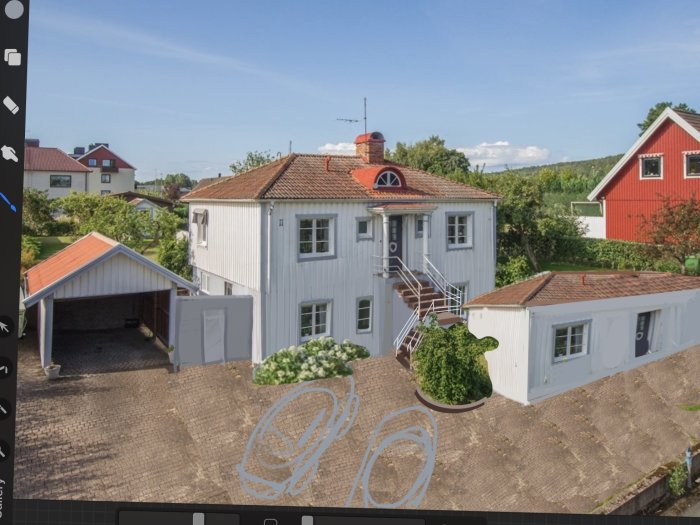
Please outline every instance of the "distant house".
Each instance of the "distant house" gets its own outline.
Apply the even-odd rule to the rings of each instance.
[[[89,151],[85,152],[85,148],[79,147],[74,149],[73,157],[90,171],[86,191],[103,195],[130,191],[134,189],[136,168],[109,149],[109,143],[96,143]]]
[[[50,199],[59,198],[74,192],[83,192],[87,191],[90,170],[57,148],[47,147],[40,147],[39,139],[26,139],[25,144],[24,167],[24,188],[32,188],[42,191],[47,191]]]
[[[504,396],[524,404],[531,403],[670,355],[700,343],[700,325],[697,321],[697,313],[700,306],[700,278],[675,274],[651,272],[607,272],[603,273],[549,272],[474,298],[466,304],[470,331],[478,337],[491,336],[499,340],[499,348],[485,354],[494,390]]]
[[[700,115],[667,108],[642,135],[598,185],[588,196],[589,201],[601,201],[604,215],[604,234],[605,238],[632,241],[644,241],[639,234],[640,214],[649,217],[661,207],[662,197],[669,197],[676,202],[689,199],[694,192],[700,198]]]
[[[126,191],[119,193],[114,193],[110,194],[110,197],[119,198],[125,200],[136,207],[136,209],[150,211],[152,216],[156,213],[157,209],[162,208],[172,211],[174,206],[173,202],[168,199],[154,196],[133,191]]]
[[[204,293],[214,295],[249,295],[253,297],[252,359],[258,362],[281,348],[329,335],[339,340],[347,338],[367,347],[374,356],[394,351],[401,360],[412,354],[416,325],[431,311],[440,311],[448,322],[459,322],[460,305],[469,298],[494,288],[496,253],[496,195],[429,173],[384,160],[384,137],[378,131],[357,136],[355,156],[292,154],[244,173],[201,182],[182,200],[189,203],[191,255],[195,281]]]

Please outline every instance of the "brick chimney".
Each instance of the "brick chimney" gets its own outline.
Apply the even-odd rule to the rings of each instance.
[[[360,135],[355,140],[356,150],[356,154],[362,158],[365,163],[372,164],[384,164],[384,146],[385,140],[383,136],[380,132],[372,132]]]
[[[39,147],[40,145],[40,140],[38,139],[29,138],[25,138],[25,146],[28,147]]]

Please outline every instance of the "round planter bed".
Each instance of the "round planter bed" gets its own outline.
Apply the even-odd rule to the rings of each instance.
[[[477,408],[483,405],[487,398],[485,397],[472,403],[460,405],[455,405],[445,404],[432,399],[431,397],[426,394],[417,386],[415,393],[416,397],[427,407],[438,412],[451,413],[456,413],[469,411]]]

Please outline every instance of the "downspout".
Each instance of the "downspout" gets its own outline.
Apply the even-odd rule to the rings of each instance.
[[[267,251],[266,278],[266,295],[270,295],[271,277],[271,250],[272,242],[271,244],[272,217],[272,213],[275,205],[274,201],[271,201],[268,208],[267,231]]]

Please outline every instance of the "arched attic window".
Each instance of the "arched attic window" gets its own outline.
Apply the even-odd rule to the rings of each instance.
[[[398,174],[392,171],[382,171],[377,177],[374,184],[374,189],[381,188],[401,188],[402,186],[401,179]]]

